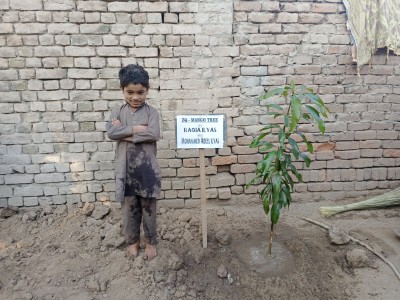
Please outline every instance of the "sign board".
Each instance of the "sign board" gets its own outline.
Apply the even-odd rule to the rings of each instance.
[[[177,148],[223,148],[226,138],[226,124],[224,115],[211,114],[209,115],[180,115],[176,116],[176,134]]]
[[[205,148],[223,148],[226,140],[226,123],[224,115],[210,114],[212,115],[180,115],[176,116],[176,134],[177,148],[199,148],[200,171],[201,193],[201,212],[202,226],[203,248],[207,248],[207,225],[206,202],[205,173]]]

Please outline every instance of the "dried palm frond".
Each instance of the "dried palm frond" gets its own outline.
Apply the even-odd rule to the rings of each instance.
[[[339,213],[352,210],[359,210],[373,208],[380,208],[392,206],[400,205],[400,188],[397,189],[369,199],[362,201],[345,205],[326,207],[320,207],[320,212],[323,216],[328,217],[332,216]]]

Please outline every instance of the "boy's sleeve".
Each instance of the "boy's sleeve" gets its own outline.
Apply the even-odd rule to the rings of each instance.
[[[113,110],[111,113],[110,118],[106,125],[106,132],[108,137],[113,140],[117,140],[122,139],[126,137],[131,137],[133,133],[133,129],[132,126],[128,126],[122,125],[116,126],[112,125],[112,120],[115,119],[119,119],[120,121],[120,117],[119,110]]]
[[[152,142],[156,141],[160,139],[160,125],[159,116],[158,112],[154,109],[150,111],[150,113],[148,122],[147,126],[149,127],[147,129],[141,132],[135,133],[133,134],[132,139],[133,143]]]

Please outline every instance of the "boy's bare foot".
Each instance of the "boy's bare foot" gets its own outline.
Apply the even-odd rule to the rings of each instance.
[[[139,252],[140,241],[136,243],[131,245],[127,248],[127,257],[134,258],[138,256]]]
[[[144,258],[148,260],[151,260],[157,256],[156,246],[149,244],[146,243],[145,248],[145,254]]]

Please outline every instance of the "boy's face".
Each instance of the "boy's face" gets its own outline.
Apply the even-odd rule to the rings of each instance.
[[[145,101],[147,97],[148,91],[148,89],[141,84],[136,84],[130,83],[129,85],[121,89],[124,96],[125,101],[135,110],[142,106]]]

